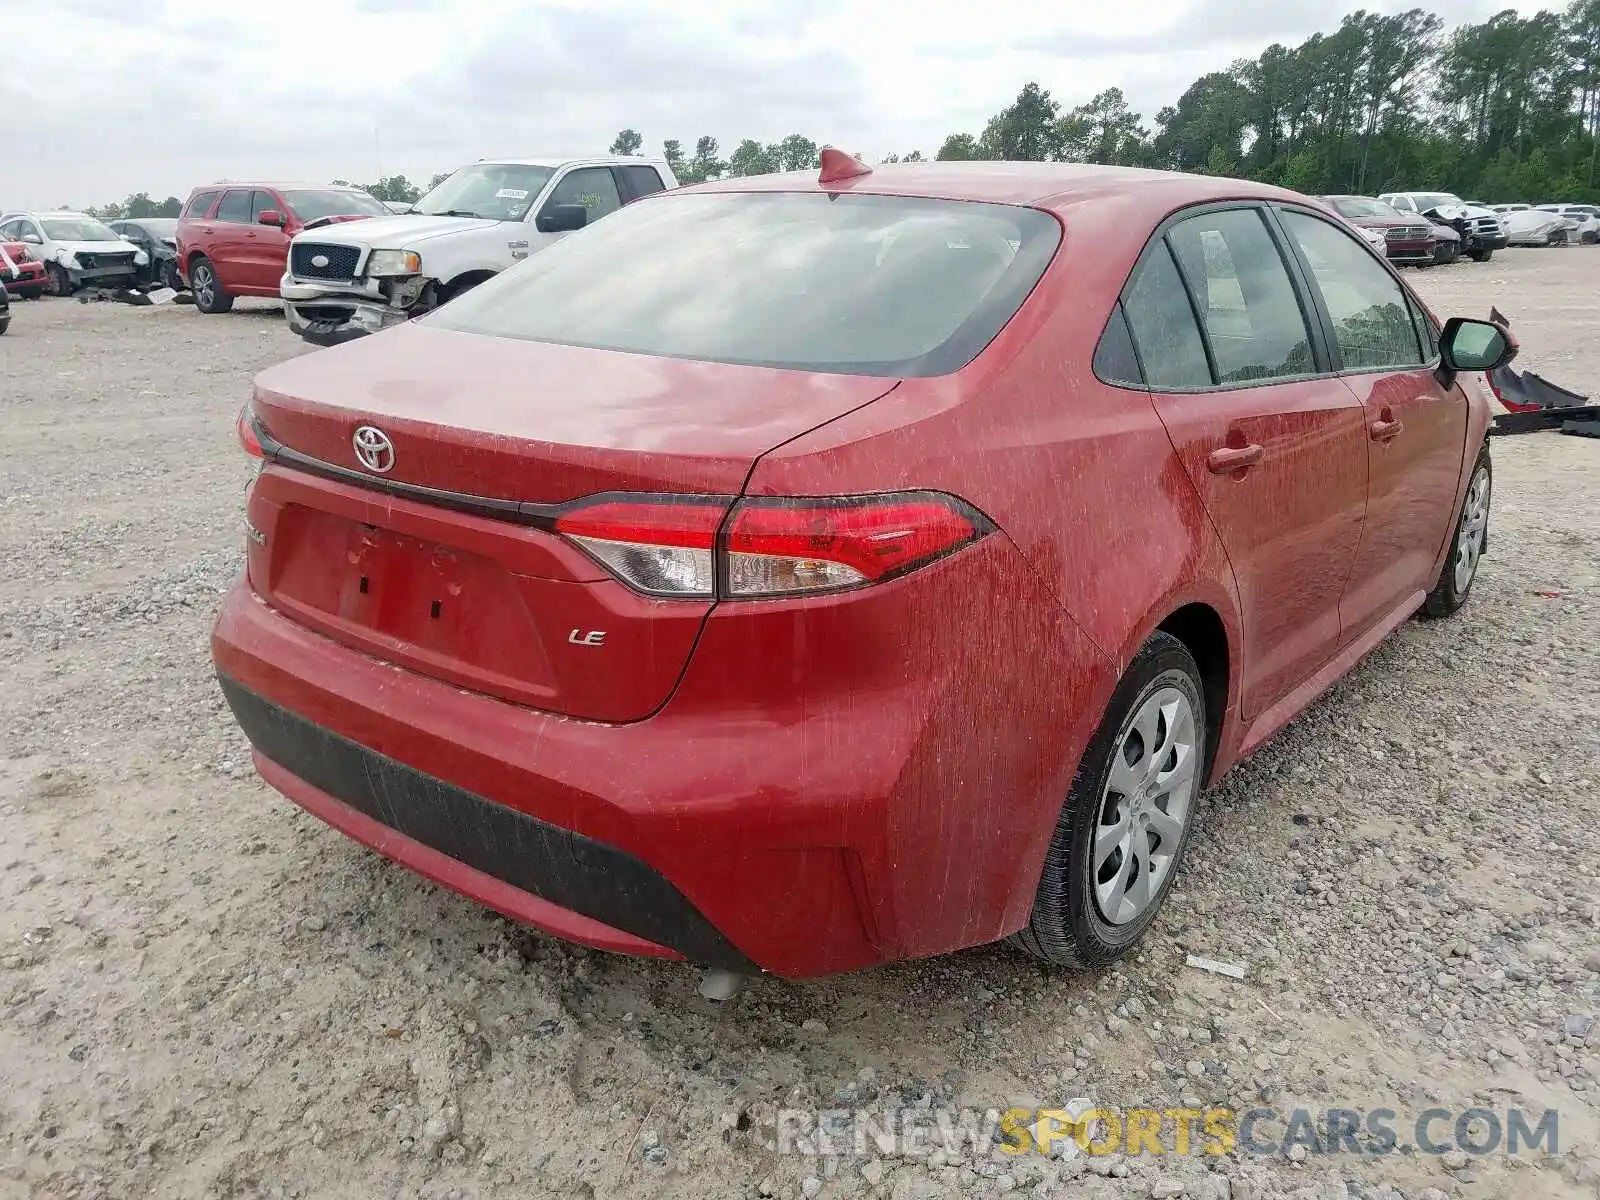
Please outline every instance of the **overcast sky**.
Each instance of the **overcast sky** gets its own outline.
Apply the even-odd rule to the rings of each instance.
[[[919,149],[930,157],[950,131],[973,131],[1035,78],[1068,108],[1107,86],[1120,85],[1147,122],[1197,76],[1280,40],[1290,44],[1318,30],[1331,30],[1357,0],[1147,0],[1137,5],[1099,0],[863,0],[253,0],[0,0],[0,28],[14,55],[0,72],[0,107],[7,136],[0,160],[0,208],[101,204],[143,189],[159,199],[223,177],[371,182],[378,174],[404,173],[416,182],[481,156],[603,152],[623,126],[641,131],[652,154],[671,136],[690,148],[701,133],[719,137],[724,155],[744,136],[773,143],[792,131],[877,157]],[[1488,0],[1438,0],[1431,6],[1451,26],[1507,7]],[[1379,0],[1366,8],[1391,12],[1411,5]]]

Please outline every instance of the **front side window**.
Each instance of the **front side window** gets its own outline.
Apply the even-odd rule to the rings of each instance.
[[[552,167],[517,164],[474,164],[459,169],[420,199],[413,207],[417,213],[513,221],[522,221],[555,172]]]
[[[1359,244],[1334,224],[1294,210],[1281,210],[1282,223],[1310,267],[1332,323],[1338,351],[1345,371],[1370,371],[1421,366],[1426,358],[1418,342],[1418,331],[1401,284]]]
[[[216,220],[224,222],[239,223],[249,223],[252,218],[252,193],[248,190],[230,190],[224,194],[216,214]]]
[[[587,221],[591,223],[617,210],[621,205],[615,177],[609,168],[584,168],[571,171],[554,188],[543,210],[547,212],[557,205],[582,205],[588,213]]]
[[[1213,380],[1203,340],[1184,285],[1165,238],[1154,241],[1137,267],[1124,300],[1125,313],[1143,368],[1145,382],[1155,388],[1187,388],[1211,386]]]
[[[1058,221],[1040,210],[1007,205],[870,195],[799,193],[669,193],[621,209],[576,237],[564,238],[419,320],[427,324],[474,333],[677,358],[862,375],[930,376],[957,370],[977,355],[1012,317],[1043,273],[1061,238]]]
[[[1176,223],[1167,236],[1198,306],[1214,359],[1219,383],[1226,384],[1302,376],[1315,371],[1308,330],[1285,263],[1258,209],[1232,209],[1199,214]]]

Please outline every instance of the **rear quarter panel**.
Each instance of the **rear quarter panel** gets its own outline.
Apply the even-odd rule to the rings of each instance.
[[[1067,687],[1067,716],[1057,725],[1031,730],[1031,751],[1066,773],[1036,775],[1033,790],[1012,796],[1016,832],[1008,851],[1021,857],[1019,884],[1031,899],[1043,846],[1074,771],[1129,658],[1166,617],[1185,604],[1204,603],[1218,612],[1233,648],[1240,646],[1236,590],[1220,542],[1145,391],[1105,386],[1093,376],[1090,362],[1110,309],[1154,223],[1123,211],[1119,201],[1100,199],[1094,209],[1063,208],[1064,243],[1032,296],[986,351],[964,369],[946,377],[907,380],[889,395],[773,450],[758,462],[746,490],[753,494],[833,494],[904,488],[938,488],[963,497],[985,512],[1020,552],[1012,602],[1054,604],[1067,623],[1049,650],[1008,641],[991,612],[971,611],[965,627],[1001,665],[988,679],[1011,679],[1019,690]],[[1219,763],[1237,740],[1237,669],[1231,674]],[[939,787],[955,803],[967,785],[958,755],[948,755]],[[1072,672],[1041,678],[1037,665],[1065,656],[1098,660]],[[979,856],[978,871],[999,869]]]

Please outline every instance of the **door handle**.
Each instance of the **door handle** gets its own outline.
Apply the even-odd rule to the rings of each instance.
[[[1403,423],[1386,410],[1380,418],[1369,423],[1369,435],[1374,441],[1387,442],[1399,435],[1403,429]]]
[[[1207,466],[1212,473],[1227,474],[1256,465],[1262,460],[1264,453],[1263,447],[1258,444],[1249,444],[1241,447],[1229,446],[1221,447],[1210,452],[1207,459]]]

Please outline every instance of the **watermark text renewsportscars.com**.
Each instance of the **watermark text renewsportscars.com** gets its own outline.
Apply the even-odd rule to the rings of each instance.
[[[940,1149],[948,1156],[975,1157],[998,1153],[1020,1156],[1035,1153],[1061,1158],[1079,1155],[1288,1155],[1301,1146],[1307,1155],[1385,1156],[1390,1154],[1553,1155],[1559,1153],[1559,1113],[1555,1110],[1432,1107],[1408,1114],[1387,1108],[1330,1107],[1322,1110],[1212,1107],[1107,1107],[1079,1098],[1060,1108],[1015,1107],[1003,1110],[966,1108],[824,1109],[785,1108],[776,1113],[776,1148],[779,1153],[827,1157],[882,1155],[925,1157]]]

